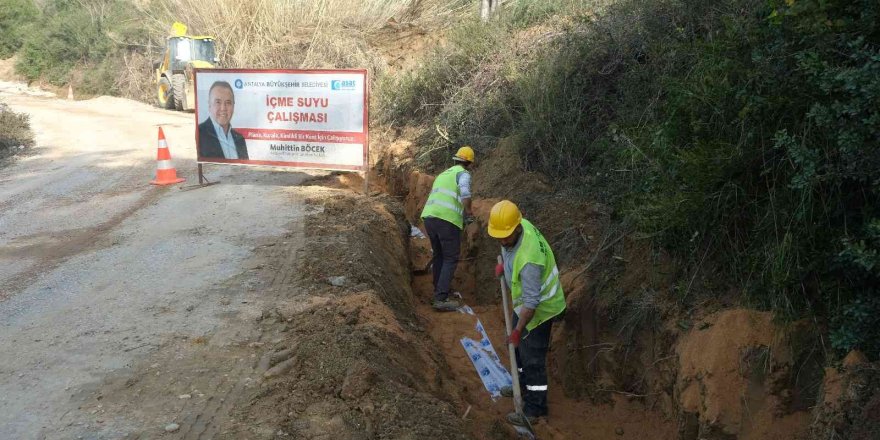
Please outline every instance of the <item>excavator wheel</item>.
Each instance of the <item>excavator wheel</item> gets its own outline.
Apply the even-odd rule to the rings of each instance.
[[[173,92],[171,82],[167,78],[163,76],[159,81],[157,89],[157,106],[164,109],[174,109],[174,105]]]
[[[171,81],[173,87],[174,107],[176,110],[183,111],[186,107],[186,92],[185,88],[186,84],[186,79],[184,74],[173,74]]]

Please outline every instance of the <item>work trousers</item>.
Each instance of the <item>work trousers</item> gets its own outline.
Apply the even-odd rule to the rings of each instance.
[[[428,216],[424,221],[426,231],[431,243],[433,255],[432,265],[433,275],[434,299],[438,301],[445,301],[449,297],[451,283],[459,260],[461,240],[461,230],[455,225],[444,220]]]
[[[552,324],[552,319],[543,323],[534,329],[522,335],[519,346],[515,351],[517,363],[520,374],[520,386],[522,393],[524,405],[523,412],[530,417],[542,417],[548,414],[547,394],[548,386],[546,368],[546,359],[550,343]],[[518,316],[514,313],[514,328],[518,320]]]

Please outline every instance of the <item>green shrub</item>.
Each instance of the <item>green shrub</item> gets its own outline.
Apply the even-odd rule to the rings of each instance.
[[[559,15],[570,15],[577,14],[583,11],[592,11],[599,7],[603,2],[599,1],[573,0],[517,0],[506,3],[497,10],[497,20],[512,29],[523,28],[550,20]]]
[[[138,30],[142,29],[133,18],[134,11],[130,4],[122,0],[101,1],[97,0],[78,1],[70,0],[54,0],[47,4],[40,20],[28,27],[27,32],[16,67],[16,71],[30,80],[43,79],[55,85],[64,85],[76,79],[80,92],[95,94],[111,94],[115,92],[115,79],[122,69],[124,53],[145,37],[138,34]],[[72,73],[75,69],[81,72],[82,79],[74,78]]]
[[[4,104],[0,103],[0,158],[2,158],[17,153],[20,146],[30,147],[34,145],[34,137],[30,127],[28,115],[14,112],[7,109]]]
[[[32,0],[0,0],[0,59],[10,57],[21,47],[23,39],[25,35],[24,28],[37,17],[39,12],[34,4]]]
[[[679,84],[668,92],[648,150],[639,172],[643,186],[638,187],[630,209],[642,219],[641,227],[660,233],[668,246],[693,253],[689,238],[696,232],[730,251],[721,253],[756,302],[797,314],[815,306],[826,307],[833,316],[840,300],[844,303],[861,288],[849,275],[853,270],[831,270],[842,243],[856,236],[866,221],[876,217],[880,204],[877,182],[880,171],[876,141],[880,136],[880,119],[876,103],[880,94],[877,22],[878,4],[870,2],[801,2],[789,7],[777,4],[737,21],[728,17],[712,35],[698,40],[695,62],[686,73],[676,72],[665,81]],[[675,208],[650,211],[655,205]]]
[[[869,294],[860,295],[841,308],[840,313],[833,318],[833,328],[830,338],[832,346],[843,353],[853,349],[859,349],[872,354],[880,353],[880,316],[877,312],[880,308],[880,300],[876,291]]]
[[[524,131],[530,164],[553,176],[589,172],[611,164],[629,177],[617,194],[625,216],[688,262],[709,248],[714,261],[746,291],[751,302],[795,317],[809,312],[831,317],[837,350],[864,347],[874,357],[880,353],[869,318],[880,315],[880,302],[864,299],[875,295],[880,276],[864,269],[874,267],[878,245],[865,230],[880,210],[880,108],[880,50],[876,24],[880,7],[874,2],[797,2],[792,4],[718,0],[658,2],[650,6],[623,3],[609,15],[587,24],[591,31],[571,37],[561,49],[547,57],[515,90],[523,99],[517,126]],[[629,26],[612,26],[624,20]]]

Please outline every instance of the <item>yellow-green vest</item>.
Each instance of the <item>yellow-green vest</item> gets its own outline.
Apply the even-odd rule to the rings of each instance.
[[[432,217],[439,218],[455,225],[461,230],[463,227],[463,206],[457,181],[457,176],[466,170],[460,165],[455,165],[442,173],[435,178],[431,191],[421,214],[421,218]]]
[[[523,234],[520,245],[515,255],[512,269],[511,292],[513,306],[518,315],[523,306],[522,295],[522,285],[519,275],[524,266],[529,263],[537,265],[542,267],[540,302],[536,309],[533,317],[526,327],[530,331],[550,319],[558,315],[565,310],[566,304],[559,276],[559,271],[556,265],[555,258],[549,245],[537,228],[526,219],[522,219],[520,223],[523,229]]]

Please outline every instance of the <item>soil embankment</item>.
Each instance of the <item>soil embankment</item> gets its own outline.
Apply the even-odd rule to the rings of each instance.
[[[477,196],[474,201],[474,211],[478,221],[465,229],[460,263],[453,284],[461,294],[465,303],[473,308],[475,316],[458,313],[436,313],[429,307],[432,285],[429,271],[430,247],[427,239],[415,237],[410,238],[410,253],[414,272],[412,288],[418,311],[426,320],[429,336],[440,349],[455,378],[474,423],[470,425],[470,434],[476,438],[511,438],[512,433],[502,421],[513,405],[509,399],[492,400],[483,386],[460,341],[462,337],[474,338],[476,319],[480,320],[499,355],[506,363],[507,355],[498,281],[492,275],[499,244],[484,233],[489,210],[502,195],[487,194],[484,183],[510,189],[516,186],[502,185],[507,178],[538,194],[549,189],[537,176],[507,176],[517,160],[505,151],[499,155],[485,160],[474,171]],[[606,401],[577,400],[561,380],[563,366],[556,360],[565,356],[550,354],[550,417],[537,423],[536,431],[541,439],[567,439],[590,438],[604,439],[657,437],[674,439],[676,427],[674,420],[652,407],[653,403],[630,393],[612,393]],[[378,160],[376,170],[379,185],[403,199],[407,221],[418,225],[418,217],[434,178],[416,170],[411,161],[407,141],[396,141]],[[583,208],[561,200],[563,204],[559,213],[580,212],[588,219],[581,224],[562,226],[558,223],[548,228],[553,236],[573,233],[581,240],[579,228],[595,230],[602,221],[600,211],[594,207]],[[554,352],[568,352],[571,345],[564,338],[570,331],[568,319],[554,328]],[[568,281],[581,268],[561,267]],[[527,200],[527,209],[536,213],[534,200]],[[573,253],[567,246],[562,252]]]
[[[465,426],[455,400],[454,382],[441,356],[424,336],[423,324],[416,313],[409,287],[410,278],[405,239],[407,230],[398,204],[388,197],[369,198],[345,191],[332,191],[308,201],[320,210],[306,219],[307,243],[296,259],[298,294],[288,301],[311,304],[293,314],[283,314],[278,323],[288,329],[268,354],[287,353],[287,371],[266,379],[266,385],[251,407],[241,411],[248,424],[276,426],[296,438],[467,438]]]
[[[551,386],[550,417],[536,428],[543,438],[631,438],[644,437],[694,439],[809,439],[813,407],[820,392],[823,361],[807,324],[774,324],[771,314],[711,303],[685,311],[669,300],[676,268],[667,256],[615,226],[606,207],[552,190],[542,176],[521,171],[510,140],[504,141],[474,169],[475,209],[479,222],[466,228],[462,259],[453,285],[474,308],[504,360],[503,331],[496,283],[491,274],[498,245],[482,233],[490,206],[502,197],[517,200],[528,218],[533,218],[554,246],[569,307],[565,319],[555,327],[550,362]],[[431,287],[430,276],[423,272],[414,276],[413,289],[430,332],[469,396],[472,417],[491,423],[509,410],[509,402],[492,402],[481,386],[457,340],[474,326],[466,316],[435,314],[427,307]],[[382,186],[404,200],[406,218],[415,225],[433,179],[416,168],[407,140],[398,139],[377,160],[376,173]],[[415,270],[426,270],[431,251],[427,241],[414,238],[411,247]],[[619,295],[623,301],[609,301],[608,295]]]

